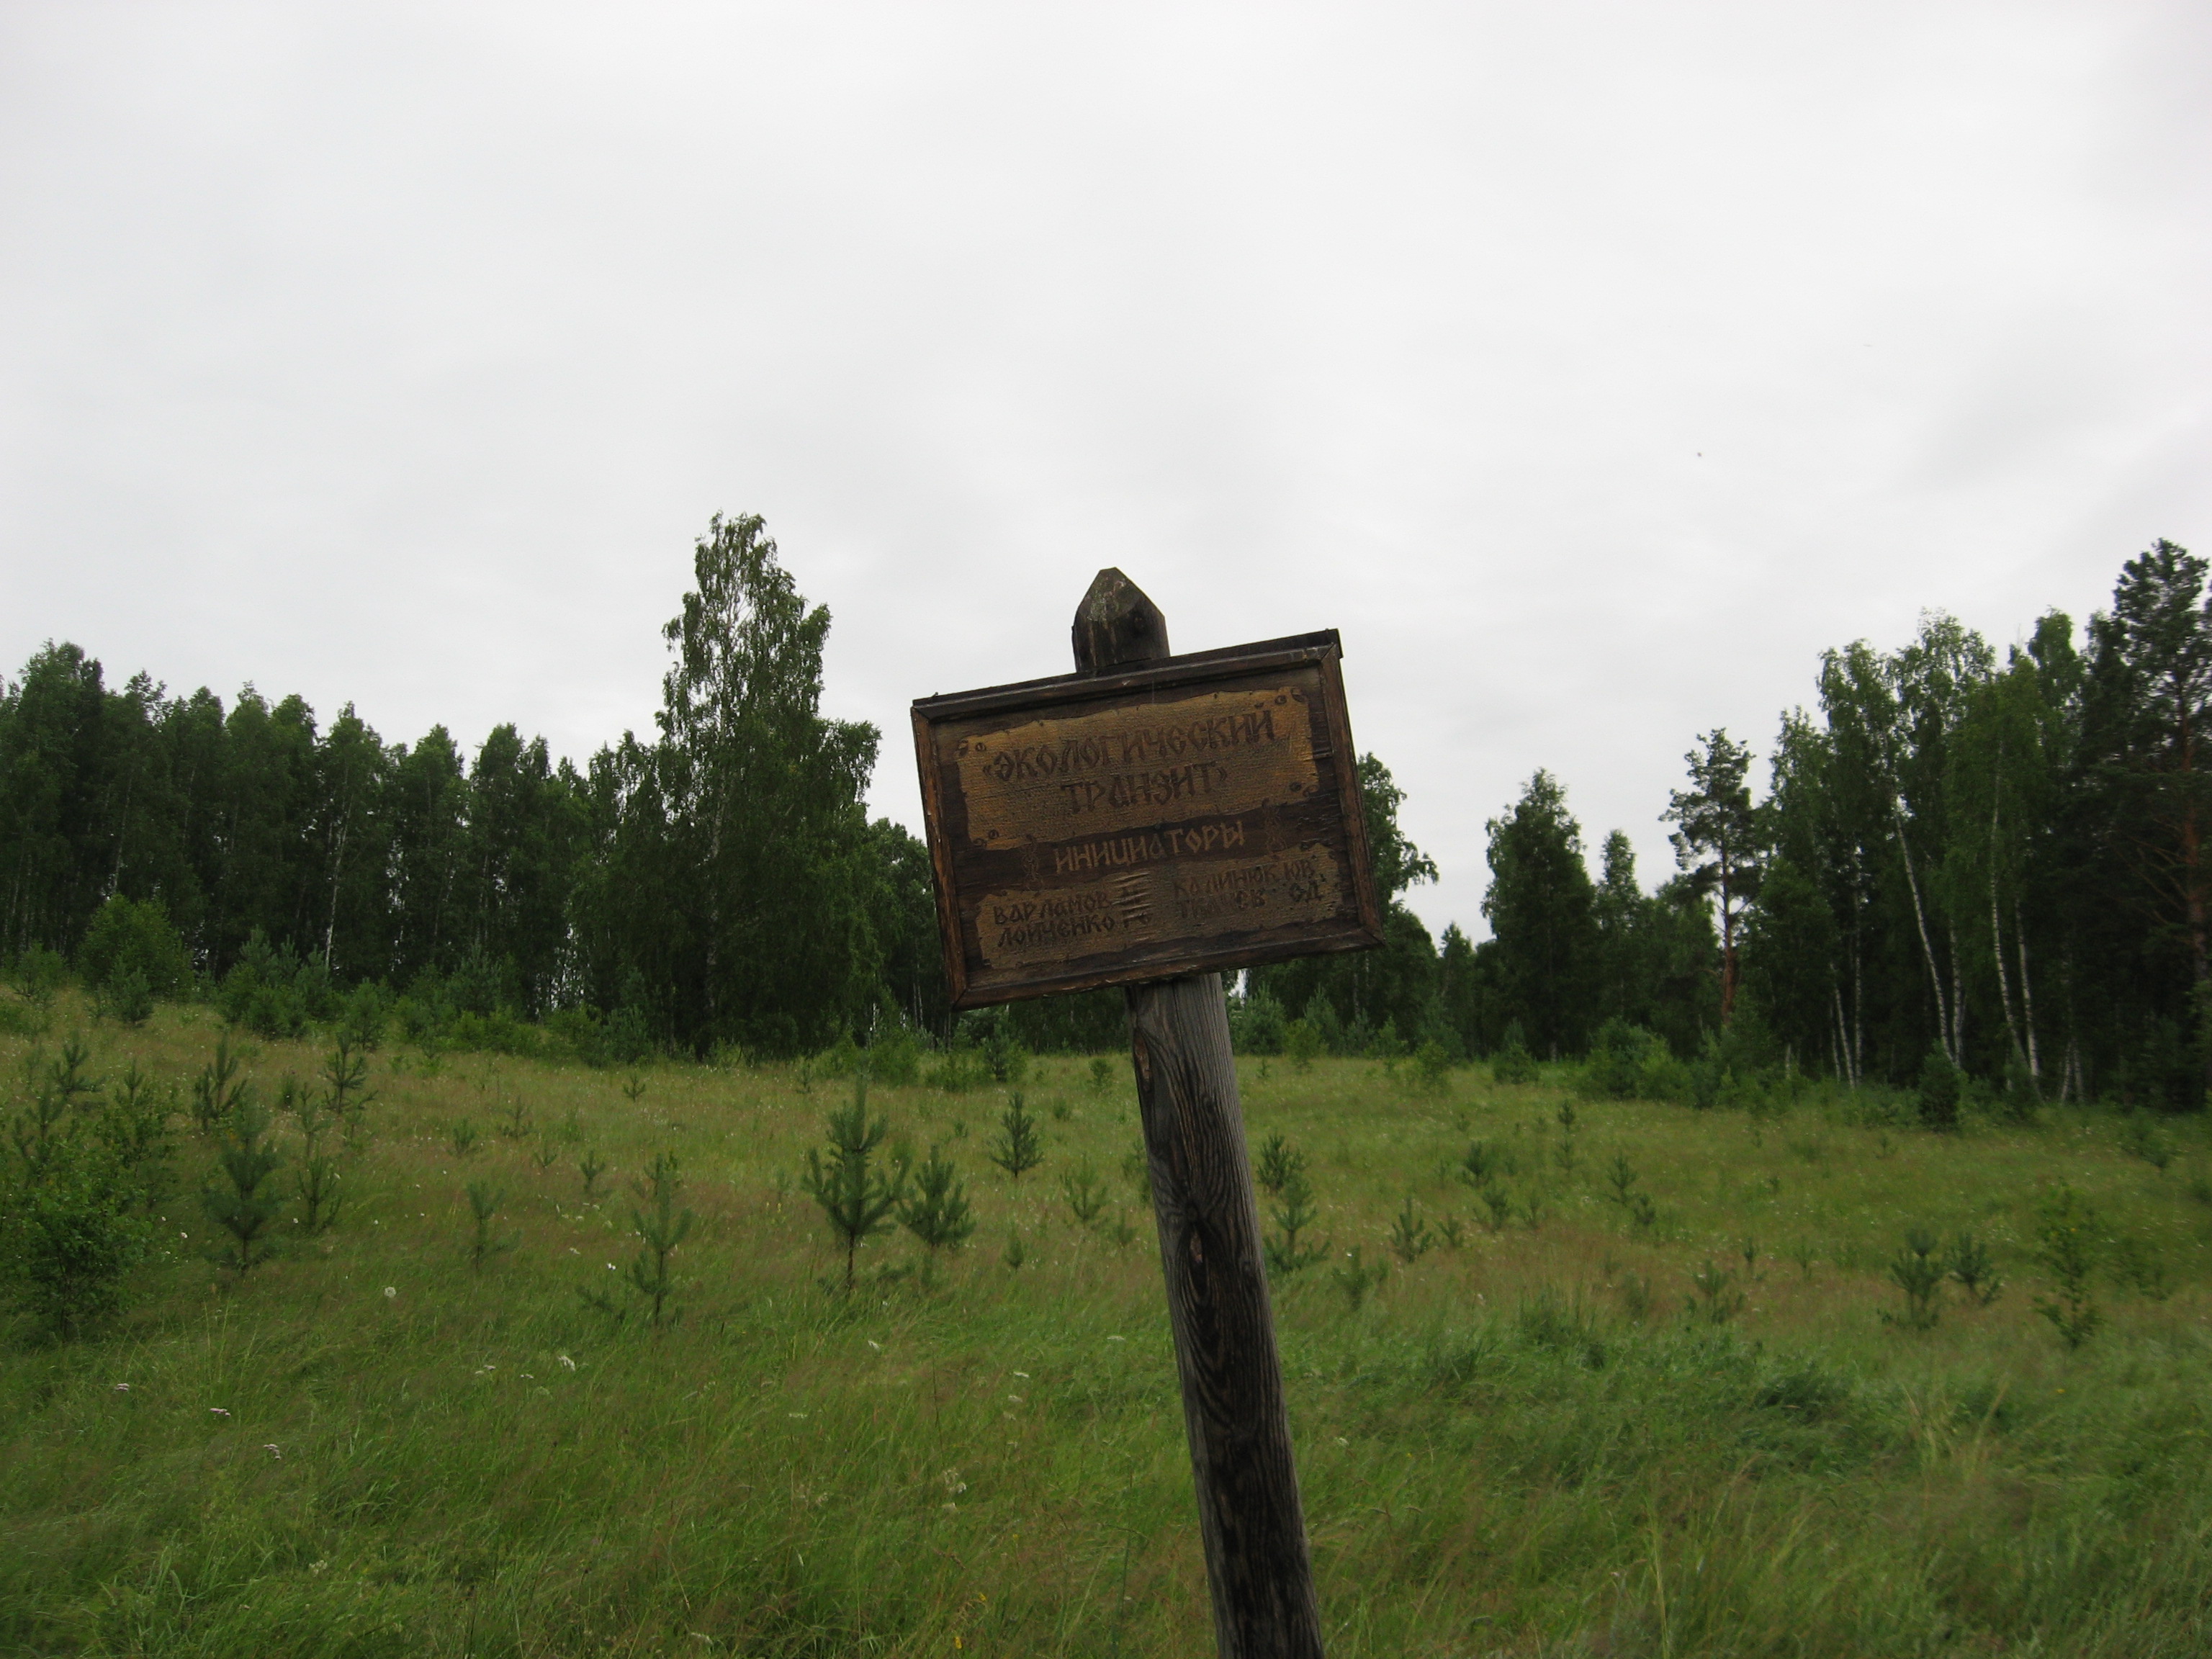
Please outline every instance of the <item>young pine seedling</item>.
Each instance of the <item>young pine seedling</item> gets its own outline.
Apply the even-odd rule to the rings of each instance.
[[[503,1121],[501,1125],[501,1133],[507,1139],[518,1142],[526,1138],[531,1132],[532,1126],[526,1103],[520,1096],[515,1096],[507,1103]]]
[[[487,1261],[515,1248],[520,1235],[512,1235],[502,1240],[493,1237],[490,1225],[503,1200],[503,1194],[482,1182],[470,1182],[465,1191],[473,1218],[473,1231],[468,1252],[472,1267],[480,1273]]]
[[[1443,1248],[1455,1252],[1462,1248],[1465,1238],[1464,1225],[1456,1216],[1446,1218],[1437,1225],[1437,1239]]]
[[[240,1105],[249,1085],[240,1075],[241,1059],[232,1052],[227,1032],[219,1035],[214,1055],[192,1083],[191,1115],[196,1127],[203,1133],[210,1133]]]
[[[673,1206],[682,1181],[674,1154],[664,1152],[649,1166],[639,1190],[649,1200],[649,1209],[632,1212],[632,1226],[642,1243],[627,1275],[629,1285],[648,1304],[648,1319],[656,1328],[662,1324],[673,1285],[668,1261],[692,1230],[696,1217],[687,1209],[678,1214]]]
[[[1945,1262],[1949,1276],[1956,1280],[1978,1305],[1987,1306],[1995,1301],[2003,1288],[2003,1280],[1996,1275],[1988,1248],[1970,1231],[1957,1234]]]
[[[635,1105],[641,1100],[647,1091],[648,1081],[641,1072],[633,1071],[622,1085],[622,1091],[625,1097]]]
[[[1034,1120],[1026,1111],[1023,1094],[1017,1090],[1009,1095],[1009,1103],[1001,1117],[1000,1133],[994,1139],[986,1156],[1015,1181],[1042,1161],[1042,1144]]]
[[[465,1118],[453,1125],[449,1132],[449,1139],[452,1149],[457,1157],[466,1158],[473,1154],[477,1148],[479,1139],[477,1132],[471,1121]]]
[[[295,1109],[302,1132],[302,1152],[298,1188],[301,1210],[297,1222],[309,1237],[317,1236],[334,1224],[346,1194],[341,1161],[324,1148],[325,1139],[331,1127],[342,1121],[334,1097],[303,1092],[295,1097]]]
[[[1480,1189],[1478,1194],[1484,1205],[1486,1212],[1486,1224],[1492,1233],[1502,1232],[1511,1215],[1512,1201],[1508,1191],[1500,1186],[1490,1186]]]
[[[1746,1304],[1745,1293],[1735,1289],[1735,1275],[1728,1270],[1718,1267],[1709,1256],[1701,1269],[1692,1273],[1693,1293],[1687,1304],[1692,1321],[1717,1326],[1726,1324],[1741,1312]]]
[[[609,1166],[596,1149],[587,1149],[579,1157],[578,1166],[586,1201],[592,1201],[596,1197],[596,1182]]]
[[[1306,1161],[1304,1153],[1295,1149],[1284,1134],[1279,1131],[1272,1133],[1262,1145],[1254,1166],[1255,1177],[1261,1187],[1271,1194],[1280,1194],[1290,1178],[1304,1170]]]
[[[547,1172],[559,1161],[561,1154],[559,1146],[550,1139],[543,1139],[531,1155],[533,1164],[541,1174]]]
[[[1113,1069],[1112,1062],[1104,1056],[1096,1056],[1090,1061],[1089,1074],[1090,1085],[1094,1092],[1102,1094],[1107,1091],[1111,1083]]]
[[[1616,1155],[1606,1172],[1606,1182],[1611,1189],[1610,1200],[1627,1210],[1631,1200],[1631,1195],[1638,1181],[1638,1175],[1624,1153]]]
[[[1937,1241],[1934,1234],[1916,1227],[1908,1232],[1903,1250],[1888,1264],[1888,1274],[1907,1299],[1905,1311],[1900,1315],[1882,1311],[1883,1322],[1921,1332],[1933,1328],[1938,1322],[1937,1299],[1948,1270],[1945,1261],[1935,1255]]]
[[[1300,1244],[1300,1234],[1310,1228],[1318,1215],[1310,1183],[1302,1170],[1294,1170],[1285,1182],[1271,1215],[1279,1230],[1278,1237],[1262,1240],[1268,1270],[1288,1277],[1322,1260],[1328,1253],[1326,1247]]]
[[[903,1199],[907,1171],[899,1168],[888,1176],[872,1166],[875,1152],[888,1131],[884,1120],[868,1121],[866,1106],[866,1080],[856,1074],[851,1105],[830,1111],[827,1119],[829,1158],[825,1162],[819,1150],[811,1150],[800,1188],[816,1200],[845,1253],[844,1289],[849,1292],[854,1285],[857,1249],[869,1237],[889,1230]]]
[[[1814,1243],[1808,1237],[1800,1237],[1790,1250],[1790,1259],[1800,1267],[1802,1279],[1810,1282],[1816,1260]]]
[[[252,1266],[264,1259],[272,1248],[268,1237],[283,1208],[283,1199],[274,1175],[284,1160],[264,1139],[269,1128],[268,1115],[247,1098],[233,1112],[218,1152],[217,1168],[226,1184],[203,1190],[202,1205],[210,1219],[230,1236],[231,1243],[218,1252],[216,1260],[235,1269],[241,1280]]]
[[[1018,1230],[1009,1228],[1007,1244],[1003,1253],[1003,1260],[1009,1269],[1018,1272],[1028,1260],[1028,1252]]]
[[[1344,1261],[1333,1267],[1329,1277],[1346,1299],[1349,1310],[1355,1313],[1359,1310],[1370,1291],[1379,1287],[1387,1273],[1387,1264],[1382,1261],[1368,1264],[1363,1263],[1361,1249],[1355,1247],[1347,1252]]]
[[[2046,1195],[2038,1208],[2037,1255],[2054,1282],[2056,1295],[2034,1299],[2035,1312],[2051,1322],[2070,1352],[2080,1347],[2100,1328],[2102,1318],[2090,1295],[2090,1278],[2096,1264],[2095,1232],[2097,1218],[2092,1207],[2068,1185],[2063,1182]]]
[[[915,1174],[912,1193],[901,1202],[898,1221],[923,1244],[933,1262],[939,1252],[958,1249],[972,1235],[977,1224],[954,1166],[933,1147]]]
[[[1392,1251],[1403,1264],[1410,1266],[1416,1262],[1433,1247],[1435,1241],[1428,1224],[1419,1217],[1413,1197],[1408,1194],[1395,1220],[1388,1242]]]
[[[1079,1224],[1086,1228],[1091,1227],[1106,1208],[1109,1190],[1086,1160],[1062,1179],[1062,1190],[1072,1215]]]
[[[360,1029],[343,1023],[333,1036],[332,1048],[324,1060],[319,1077],[329,1091],[330,1109],[339,1121],[351,1125],[374,1098],[368,1090],[368,1064]]]

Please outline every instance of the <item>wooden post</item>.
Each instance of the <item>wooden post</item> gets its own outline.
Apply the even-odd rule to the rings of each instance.
[[[1323,1649],[1274,1334],[1254,1184],[1248,1159],[1221,976],[1209,973],[1129,986],[1126,990],[1134,1067],[1219,1656],[1224,1659],[1321,1659]],[[1118,569],[1100,571],[1078,611],[1073,630],[1077,671],[1088,673],[1170,654],[1164,617]]]

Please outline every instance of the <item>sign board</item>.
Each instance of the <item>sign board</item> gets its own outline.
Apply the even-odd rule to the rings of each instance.
[[[1378,945],[1382,939],[1334,630],[915,702],[913,719],[929,843],[955,1008]]]

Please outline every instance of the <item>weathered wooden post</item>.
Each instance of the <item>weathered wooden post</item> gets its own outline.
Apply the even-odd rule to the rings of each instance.
[[[1333,631],[1175,659],[1159,610],[1118,571],[1095,579],[1073,625],[1076,675],[916,702],[913,717],[949,969],[957,1007],[1117,982],[1126,987],[1133,1054],[1219,1653],[1226,1659],[1319,1659],[1322,1644],[1219,968],[1376,944],[1381,937]]]

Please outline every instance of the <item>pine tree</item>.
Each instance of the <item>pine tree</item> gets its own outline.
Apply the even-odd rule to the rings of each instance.
[[[811,1150],[800,1187],[817,1202],[845,1252],[844,1288],[849,1292],[854,1286],[857,1249],[867,1238],[889,1230],[905,1195],[907,1171],[896,1168],[889,1176],[872,1167],[874,1153],[889,1130],[884,1120],[869,1121],[866,1113],[866,1079],[855,1075],[852,1103],[828,1114],[827,1125],[830,1158],[826,1163],[818,1151]]]

